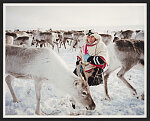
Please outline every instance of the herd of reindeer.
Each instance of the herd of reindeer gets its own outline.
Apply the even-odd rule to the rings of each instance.
[[[42,84],[44,79],[50,83],[52,83],[58,87],[60,91],[66,92],[72,96],[71,100],[73,108],[75,108],[76,101],[82,104],[88,110],[94,110],[96,106],[90,94],[90,89],[88,85],[87,80],[84,79],[80,73],[80,69],[78,69],[79,77],[73,74],[68,67],[53,49],[55,48],[55,44],[59,53],[59,48],[64,47],[66,50],[66,43],[73,48],[80,48],[83,43],[86,31],[79,31],[73,30],[69,31],[57,30],[56,31],[52,30],[48,30],[44,32],[39,30],[21,31],[17,30],[13,31],[6,30],[5,36],[6,44],[6,51],[5,56],[6,54],[5,61],[6,67],[5,73],[8,74],[5,79],[10,91],[13,98],[13,102],[20,102],[16,96],[11,84],[11,81],[16,78],[27,79],[33,79],[35,82],[35,87],[37,103],[35,113],[39,115],[42,113],[40,109],[41,91]],[[108,49],[109,59],[109,64],[107,68],[104,72],[104,85],[106,100],[111,100],[110,95],[109,97],[108,90],[107,81],[110,74],[120,67],[119,71],[116,76],[121,79],[124,83],[130,90],[133,95],[138,99],[144,100],[144,92],[139,96],[136,91],[136,90],[124,77],[125,73],[129,71],[133,67],[138,64],[142,65],[144,67],[144,30],[124,30],[126,31],[120,30],[122,31],[113,31],[110,33],[102,34],[98,33],[101,36],[102,40],[106,45]],[[43,71],[37,71],[39,67]],[[56,71],[58,67],[60,71]],[[64,84],[62,85],[62,80]],[[63,77],[60,75],[64,75]]]
[[[45,47],[50,46],[54,49],[55,44],[57,47],[58,53],[59,51],[59,47],[60,49],[63,45],[66,50],[66,44],[73,47],[74,48],[76,48],[76,44],[84,37],[84,35],[83,31],[73,31],[75,30],[69,31],[62,31],[64,30],[56,31],[48,30],[44,32],[40,31],[41,30],[24,31],[15,30],[14,32],[6,31],[6,44],[12,44],[17,45],[28,46]]]

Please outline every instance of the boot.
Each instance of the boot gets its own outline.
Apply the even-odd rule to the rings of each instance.
[[[92,76],[88,78],[88,84],[89,86],[93,86],[94,84],[94,77]]]
[[[103,84],[103,80],[102,75],[103,69],[99,68],[95,68],[93,73],[91,74],[93,75],[88,78],[88,82],[89,86],[95,86],[101,84]]]
[[[103,69],[99,68],[97,75],[96,75],[98,83],[101,84],[103,84],[103,79],[102,75]]]

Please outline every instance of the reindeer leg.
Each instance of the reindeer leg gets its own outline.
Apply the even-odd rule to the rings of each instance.
[[[66,46],[64,41],[64,46],[66,50]]]
[[[43,44],[40,44],[40,48],[44,47],[43,46]]]
[[[52,45],[52,49],[54,50],[54,45]]]
[[[141,99],[144,100],[144,91],[142,95],[141,94]]]
[[[69,41],[69,46],[71,46],[71,41]]]
[[[35,89],[37,102],[35,114],[36,113],[37,115],[41,115],[42,114],[40,108],[41,95],[41,91],[42,83],[41,84],[40,80],[35,80]]]
[[[39,43],[37,41],[36,46],[37,47],[38,47]]]
[[[110,100],[110,97],[108,93],[107,80],[109,76],[110,73],[109,73],[105,75],[104,78],[104,85],[105,95],[106,97],[105,98],[106,100]]]
[[[58,43],[60,44],[59,47],[60,49],[61,47],[62,42]]]
[[[46,46],[49,47],[49,43],[47,42],[46,41]]]
[[[107,100],[111,100],[111,99],[108,93],[107,81],[109,77],[109,75],[119,67],[120,66],[113,66],[113,64],[111,68],[110,66],[109,69],[104,72],[105,76],[103,77],[104,83],[105,97],[106,95],[105,99]]]
[[[20,102],[17,98],[12,87],[11,82],[15,77],[14,77],[10,75],[8,75],[5,79],[6,82],[8,86],[10,91],[13,98],[13,102],[18,102],[16,103]]]
[[[52,47],[53,51],[54,49],[54,44],[53,43],[49,43]]]
[[[57,43],[57,48],[59,54],[59,48]]]
[[[125,78],[124,79],[124,74],[129,70],[131,69],[129,67],[128,69],[123,67],[121,69],[117,74],[118,78],[120,78],[131,91],[134,96],[138,96],[137,95],[136,89],[130,85],[130,82],[129,84]],[[139,97],[137,97],[137,98],[138,98]]]

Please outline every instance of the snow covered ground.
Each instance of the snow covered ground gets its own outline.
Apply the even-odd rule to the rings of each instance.
[[[145,110],[145,101],[141,100],[142,99],[137,99],[131,95],[130,91],[125,85],[118,77],[117,79],[116,73],[120,70],[116,70],[115,73],[111,74],[108,80],[108,88],[109,94],[111,98],[111,101],[109,101],[105,100],[104,86],[103,84],[96,86],[90,87],[91,94],[93,98],[96,105],[96,109],[92,111],[87,110],[82,106],[78,104],[76,109],[73,109],[69,100],[69,95],[65,94],[61,95],[56,93],[56,89],[50,85],[46,83],[47,84],[43,84],[42,91],[41,109],[45,113],[44,117],[54,117],[52,116],[59,117],[100,117],[114,117],[112,116],[121,117],[125,116],[130,117],[137,117],[144,117],[146,113]],[[15,79],[12,84],[14,88],[14,90],[18,98],[21,102],[17,103],[13,103],[11,95],[5,81],[4,82],[5,88],[4,93],[5,97],[4,108],[5,117],[39,117],[35,115],[36,97],[35,98],[34,81],[32,80],[25,80]],[[131,69],[125,76],[125,77],[133,87],[135,87],[139,96],[143,93],[144,89],[144,70],[142,69],[138,70],[134,69]],[[69,46],[67,46],[67,49],[61,48],[60,51],[59,55],[63,58],[70,68],[71,71],[73,71],[75,67],[76,56],[79,50],[73,51],[71,50]],[[57,52],[56,48],[55,51]],[[62,82],[63,84],[63,79]]]

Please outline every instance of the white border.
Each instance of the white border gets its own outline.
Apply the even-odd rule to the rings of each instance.
[[[69,3],[68,4],[64,3],[35,3],[4,3],[3,6],[3,40],[3,73],[4,71],[3,76],[3,118],[147,118],[147,3],[113,3],[95,3],[77,3],[73,4]],[[145,92],[144,99],[145,97],[144,104],[144,115],[111,115],[89,116],[80,115],[80,116],[47,116],[28,115],[5,115],[5,81],[4,82],[5,78],[5,30],[6,22],[5,24],[6,14],[6,6],[144,6],[144,31],[145,36],[144,41],[145,41],[144,48],[144,54],[145,58],[144,65],[144,86]]]
[[[6,13],[6,6],[3,5],[3,117],[5,117],[5,107],[4,109],[5,105],[5,83],[6,85],[5,80],[5,29],[6,23],[5,25]]]
[[[145,88],[144,93],[145,93],[144,98],[145,108],[144,106],[145,111],[145,115],[147,115],[147,80],[148,82],[147,77],[147,40],[148,42],[147,37],[147,6],[145,6],[144,11],[145,11],[144,14],[144,33],[145,31],[144,35],[145,33],[144,38],[144,57],[145,55],[144,59],[145,57],[144,66],[144,83],[145,81],[144,86],[144,90]]]
[[[35,3],[37,4],[33,3],[4,3],[5,7],[6,5],[9,6],[143,6],[147,4],[145,3],[116,3],[118,4],[114,3],[109,4],[103,3],[73,3],[75,4],[67,3],[60,3],[62,4],[58,3]]]

